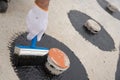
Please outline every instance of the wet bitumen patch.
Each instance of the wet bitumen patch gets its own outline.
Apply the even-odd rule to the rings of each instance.
[[[71,23],[75,29],[75,30],[79,32],[79,34],[83,36],[83,38],[84,38],[90,42],[94,45],[98,47],[100,49],[104,51],[113,51],[115,49],[115,45],[113,39],[112,38],[103,27],[103,26],[96,21],[101,27],[101,32],[100,30],[97,34],[93,34],[84,27],[84,23],[89,19],[93,19],[91,17],[79,11],[75,10],[71,10],[68,14],[68,16],[70,20]]]
[[[115,80],[120,80],[120,45],[119,47],[119,59],[118,60],[117,67],[115,75]]]
[[[115,18],[119,20],[120,20],[120,11],[114,12],[114,13],[110,11],[107,7],[108,3],[106,0],[97,0],[97,1],[102,8],[111,15]]]
[[[5,13],[7,11],[8,5],[7,1],[5,0],[0,0],[0,13]]]
[[[17,37],[13,38],[12,37],[12,42],[10,42],[10,46],[9,46],[11,62],[13,66],[13,67],[17,74],[20,79],[21,80],[89,80],[87,73],[83,65],[77,57],[78,56],[75,56],[73,51],[71,50],[65,45],[61,42],[50,36],[46,34],[43,35],[45,36],[43,36],[41,41],[37,43],[37,47],[38,46],[46,47],[50,49],[51,48],[58,48],[65,52],[68,57],[69,57],[70,61],[71,65],[70,63],[70,68],[66,71],[58,76],[57,76],[50,74],[50,72],[46,69],[45,64],[47,56],[46,54],[44,57],[43,57],[23,56],[18,56],[14,55],[14,51],[15,45],[30,45],[30,40],[29,42],[26,38],[27,33],[22,33],[18,34],[15,35],[19,35]]]

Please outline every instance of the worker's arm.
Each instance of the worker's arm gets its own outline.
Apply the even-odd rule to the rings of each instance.
[[[35,0],[35,3],[41,8],[46,11],[48,10],[49,2],[51,0]]]

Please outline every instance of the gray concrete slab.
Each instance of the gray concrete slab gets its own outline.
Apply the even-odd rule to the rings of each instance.
[[[48,27],[46,33],[55,38],[66,45],[72,50],[82,63],[83,64],[85,68],[87,73],[90,80],[115,80],[116,72],[118,68],[117,69],[117,65],[119,58],[119,46],[120,40],[119,35],[120,37],[120,30],[119,32],[120,26],[120,20],[117,19],[113,17],[108,13],[100,6],[96,0],[86,0],[88,1],[82,0],[66,0],[62,1],[58,0],[51,0],[49,10],[49,22]],[[27,30],[26,27],[25,19],[28,11],[32,6],[33,4],[33,0],[29,0],[29,2],[26,0],[11,0],[8,10],[6,14],[0,14],[0,45],[1,43],[0,50],[0,80],[19,80],[19,79],[12,66],[12,64],[10,60],[10,52],[8,48],[9,42],[13,41],[12,40],[12,37],[15,37],[15,33],[24,32]],[[89,41],[90,40],[86,40],[78,31],[76,31],[70,20],[68,16],[68,14],[70,11],[71,10],[75,10],[79,12],[81,12],[89,16],[101,24],[106,32],[108,33],[113,40],[115,45],[115,50],[113,51],[105,51],[100,49]]]

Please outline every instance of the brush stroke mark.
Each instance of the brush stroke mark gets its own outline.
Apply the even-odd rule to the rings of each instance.
[[[79,34],[83,36],[83,38],[84,38],[90,42],[94,45],[98,47],[100,49],[104,51],[111,51],[115,49],[115,45],[113,40],[110,35],[106,32],[102,25],[98,24],[101,26],[101,31],[94,35],[85,28],[83,27],[85,26],[83,26],[85,22],[89,19],[93,19],[92,18],[85,14],[79,11],[75,10],[71,10],[68,14],[68,16],[70,20],[71,23],[75,29],[75,30],[79,32]]]
[[[115,18],[119,20],[120,20],[120,11],[119,11],[112,13],[107,7],[108,2],[105,0],[97,0],[97,1],[102,8]]]
[[[15,45],[19,45],[17,44],[24,45],[30,45],[30,41],[27,41],[26,38],[27,33],[24,33],[20,35],[14,39],[9,48],[11,53],[10,52],[11,57],[11,61],[13,65],[14,69],[17,73],[17,74],[20,79],[21,80],[89,80],[88,77],[88,76],[85,69],[83,65],[80,61],[74,54],[72,50],[71,50],[65,45],[61,42],[53,38],[52,37],[45,34],[43,35],[45,36],[43,36],[41,41],[37,43],[37,46],[48,47],[46,48],[51,48],[53,47],[58,48],[65,52],[68,57],[69,57],[70,61],[71,65],[70,63],[70,68],[66,71],[60,75],[59,76],[55,76],[50,74],[49,73],[45,67],[44,65],[46,61],[46,56],[42,57],[43,58],[39,57],[29,57],[19,58],[14,56],[16,55],[13,55],[14,51],[14,49]],[[14,63],[17,62],[17,64]]]
[[[119,46],[119,59],[117,65],[117,69],[115,75],[115,80],[120,80],[120,44]]]

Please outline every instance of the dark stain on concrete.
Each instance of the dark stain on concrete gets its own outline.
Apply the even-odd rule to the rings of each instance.
[[[83,38],[84,38],[90,42],[94,45],[98,47],[100,49],[104,51],[111,51],[115,49],[115,46],[113,45],[115,45],[113,40],[111,36],[106,32],[102,25],[101,26],[101,31],[94,35],[95,34],[93,34],[84,27],[84,23],[89,19],[93,19],[91,17],[79,11],[75,10],[71,10],[68,14],[68,16],[70,20],[71,23],[75,29],[75,30],[79,32],[79,34],[83,36]]]
[[[115,80],[120,80],[120,44],[119,46],[119,61],[118,59],[117,67],[115,75]]]
[[[22,57],[24,56],[19,57],[15,55],[14,54],[14,49],[15,45],[19,45],[17,44],[24,45],[29,45],[30,43],[30,41],[27,41],[26,38],[27,33],[23,33],[23,34],[20,35],[20,34],[14,39],[9,48],[10,49],[11,61],[15,70],[17,74],[20,79],[21,80],[89,80],[88,77],[88,76],[85,69],[83,65],[77,57],[78,56],[75,56],[73,51],[71,50],[65,45],[61,42],[52,37],[45,34],[43,35],[45,36],[43,36],[41,41],[37,43],[37,46],[40,46],[50,48],[55,47],[60,49],[66,53],[66,55],[68,55],[71,64],[69,69],[60,75],[59,76],[51,75],[49,71],[48,71],[44,65],[45,64],[47,55],[43,57],[35,57],[31,56],[27,57],[28,56],[24,57],[26,56]]]
[[[120,11],[118,11],[114,13],[110,11],[107,7],[108,2],[105,0],[97,0],[97,1],[102,8],[115,18],[119,20],[120,20]]]

